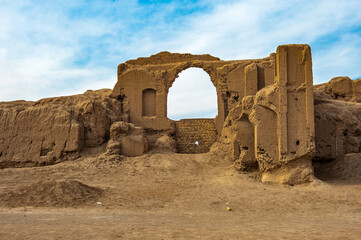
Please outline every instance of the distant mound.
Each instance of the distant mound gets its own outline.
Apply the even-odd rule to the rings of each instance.
[[[52,180],[50,181],[41,181],[36,183],[2,195],[0,195],[0,202],[4,205],[12,207],[25,206],[42,206],[40,207],[49,206],[77,206],[92,201],[96,202],[103,194],[103,190],[99,188],[88,186],[78,181],[70,180]]]

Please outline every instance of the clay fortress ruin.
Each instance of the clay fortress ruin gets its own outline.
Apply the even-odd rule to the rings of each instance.
[[[323,161],[339,158],[348,153],[361,151],[361,126],[360,121],[361,80],[352,80],[347,77],[336,78],[325,84],[313,86],[312,63],[311,50],[309,45],[280,45],[276,52],[263,59],[223,61],[210,55],[197,55],[162,52],[147,58],[140,58],[123,63],[118,66],[118,80],[113,90],[88,91],[82,95],[44,99],[34,102],[17,101],[0,103],[0,168],[48,165],[74,159],[87,154],[100,154],[104,157],[115,156],[136,157],[158,149],[186,154],[197,154],[201,153],[226,155],[238,171],[259,171],[262,175],[262,181],[293,184],[314,181],[313,161]],[[174,121],[167,118],[167,102],[168,92],[180,72],[191,67],[201,68],[208,73],[217,93],[218,113],[214,119],[186,119]]]

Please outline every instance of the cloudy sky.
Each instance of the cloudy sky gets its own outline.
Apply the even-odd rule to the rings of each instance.
[[[201,0],[197,1],[135,0],[61,0],[57,1],[29,0],[0,0],[0,101],[7,101],[19,99],[34,100],[46,97],[81,93],[88,89],[112,88],[116,81],[116,68],[119,63],[142,56],[146,57],[161,51],[201,54],[208,53],[224,60],[258,58],[267,57],[278,45],[293,43],[305,43],[311,46],[313,57],[314,83],[325,82],[336,76],[349,76],[353,79],[361,78],[361,0],[294,1],[290,0],[237,0]]]

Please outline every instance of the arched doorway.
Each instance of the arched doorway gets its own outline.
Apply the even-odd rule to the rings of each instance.
[[[217,92],[207,72],[200,68],[196,68],[192,67],[182,71],[175,80],[171,88],[169,89],[167,101],[167,117],[170,119],[175,120],[175,135],[177,152],[182,153],[203,153],[208,152],[212,144],[216,141],[218,136],[215,123],[215,119],[218,110],[217,103]]]
[[[214,118],[217,114],[217,96],[216,89],[212,83],[209,74],[200,68],[192,67],[182,71],[176,79],[171,88],[169,89],[167,101],[167,116],[169,119],[176,120],[194,118]]]

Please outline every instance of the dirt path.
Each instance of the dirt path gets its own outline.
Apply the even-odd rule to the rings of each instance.
[[[36,207],[20,205],[0,197],[0,239],[170,239],[346,239],[358,239],[361,235],[361,185],[359,180],[335,179],[308,185],[290,186],[267,185],[259,182],[250,174],[239,174],[229,168],[230,163],[219,156],[208,154],[191,155],[179,154],[155,154],[134,158],[129,158],[122,161],[90,158],[39,168],[5,169],[0,170],[0,196],[32,184],[39,184],[40,189],[43,182],[55,180],[73,180],[104,190],[104,194],[81,205],[66,203],[61,205],[44,207],[47,203],[38,197]],[[226,211],[227,206],[233,211]]]

